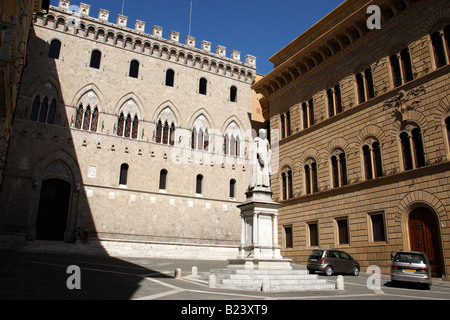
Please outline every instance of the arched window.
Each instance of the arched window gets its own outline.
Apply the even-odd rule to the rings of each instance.
[[[237,102],[237,87],[235,86],[231,86],[230,91],[230,101],[233,102]]]
[[[168,69],[166,72],[166,74],[165,85],[168,86],[173,87],[174,85],[174,78],[175,74],[173,70],[172,69]]]
[[[209,124],[207,120],[204,115],[200,115],[194,122],[192,131],[192,135],[191,146],[193,150],[208,151],[210,142],[210,135],[208,130],[209,128]]]
[[[315,160],[313,159],[308,159],[306,162],[304,169],[305,171],[305,194],[311,194],[317,192],[318,192],[318,187],[317,168],[317,164]]]
[[[91,107],[89,106],[87,106],[84,116],[83,125],[83,130],[90,130],[91,114]]]
[[[435,64],[436,68],[439,68],[448,64],[450,56],[449,40],[450,36],[450,25],[441,30],[436,32],[431,35],[431,39],[433,48]]]
[[[205,95],[207,94],[207,80],[204,78],[200,78],[199,83],[199,93]]]
[[[120,170],[119,184],[122,185],[127,185],[127,180],[129,165],[125,163],[121,165]]]
[[[335,88],[329,89],[327,90],[328,110],[328,116],[331,117],[342,112],[342,106],[341,91],[340,86],[339,84],[334,87]]]
[[[167,121],[164,123],[163,134],[162,143],[164,144],[168,144],[169,140],[169,125]]]
[[[448,116],[445,120],[446,131],[447,143],[449,147],[449,152],[450,150],[450,116]]]
[[[123,112],[120,115],[118,120],[117,133],[118,136],[123,136],[124,129],[125,119]]]
[[[131,131],[132,119],[130,114],[128,114],[126,120],[125,120],[124,137],[129,138],[131,135]]]
[[[41,123],[45,123],[47,119],[48,107],[48,99],[49,98],[45,97],[41,105],[39,116],[39,122]]]
[[[229,190],[229,197],[233,199],[235,198],[235,189],[236,181],[235,179],[231,179],[230,181]]]
[[[200,174],[198,174],[196,178],[196,194],[202,194],[202,192],[203,176]]]
[[[49,49],[48,57],[54,59],[59,59],[61,46],[61,42],[59,40],[55,39],[51,41]]]
[[[139,74],[139,69],[140,65],[138,61],[137,60],[133,60],[130,62],[129,77],[138,78]]]
[[[292,170],[289,168],[285,168],[282,173],[282,199],[285,200],[293,198],[293,187],[292,174]]]
[[[98,50],[93,50],[91,54],[90,66],[91,68],[100,69],[101,59],[101,52]]]
[[[390,61],[393,81],[394,87],[397,87],[410,81],[413,80],[413,73],[411,59],[409,49],[404,49],[399,54],[395,54],[390,57]]]
[[[425,155],[424,151],[422,135],[420,127],[414,123],[408,123],[403,126],[403,129],[400,134],[400,138],[401,150],[403,162],[403,170],[409,170],[419,168],[425,166]]]
[[[97,107],[96,107],[92,115],[91,126],[90,130],[93,132],[97,132],[99,117],[99,111]]]
[[[347,174],[346,157],[345,152],[341,149],[336,149],[333,153],[331,157],[332,179],[333,188],[341,187],[345,185],[347,185]]]
[[[309,101],[302,104],[303,124],[303,129],[305,129],[313,125],[314,125],[315,120],[314,119],[314,104],[313,99],[310,99]]]
[[[381,156],[380,143],[376,140],[369,138],[365,143],[362,149],[363,154],[364,172],[365,180],[369,180],[383,176],[382,175],[382,169]]]
[[[55,124],[56,109],[57,107],[56,103],[56,99],[53,98],[49,107],[49,98],[44,97],[42,104],[40,102],[40,97],[41,96],[37,95],[34,100],[32,105],[30,117],[30,121],[39,121],[40,123]]]
[[[159,188],[160,190],[164,190],[166,189],[167,175],[168,171],[164,169],[160,171],[160,175]]]
[[[169,137],[169,144],[173,146],[174,144],[175,146],[175,125],[172,121],[170,128]]]
[[[37,121],[38,119],[40,107],[40,97],[41,96],[37,95],[34,100],[33,102],[30,116],[30,120],[33,121]]]
[[[132,133],[131,138],[133,139],[137,139],[138,137],[139,121],[138,117],[139,116],[135,115],[132,125]]]

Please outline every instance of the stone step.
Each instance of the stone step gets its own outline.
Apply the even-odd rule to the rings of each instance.
[[[306,275],[310,273],[306,270],[290,270],[276,269],[260,270],[256,270],[234,269],[212,269],[211,268],[210,273],[219,274],[229,274],[250,275],[269,275],[267,274],[273,275],[278,274],[282,275],[286,274],[295,275]]]
[[[271,285],[290,285],[315,284],[325,284],[327,280],[315,279],[268,279]],[[234,279],[223,279],[217,282],[220,284],[232,285],[247,284],[262,284],[263,280],[257,279],[244,280]]]
[[[284,292],[307,291],[330,290],[335,290],[335,285],[331,283],[321,283],[299,284],[289,284],[277,285],[270,283],[270,292]],[[224,289],[229,289],[251,291],[262,291],[262,284],[226,284],[217,286]]]

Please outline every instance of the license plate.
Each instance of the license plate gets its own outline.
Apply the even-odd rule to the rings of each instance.
[[[404,271],[409,272],[416,272],[416,270],[412,269],[404,269]]]

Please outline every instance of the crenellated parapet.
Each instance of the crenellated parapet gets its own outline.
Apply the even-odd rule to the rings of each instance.
[[[96,18],[90,16],[91,5],[81,3],[77,6],[71,4],[71,0],[60,0],[58,7],[51,6],[48,14],[38,14],[35,18],[35,24],[67,33],[116,46],[143,54],[169,60],[173,62],[184,64],[210,72],[217,73],[251,83],[256,75],[256,57],[246,54],[245,61],[241,62],[241,53],[233,49],[227,58],[227,48],[220,44],[213,53],[211,41],[201,41],[200,49],[196,47],[197,39],[190,35],[186,36],[183,44],[180,40],[180,33],[176,31],[170,31],[168,39],[163,39],[163,28],[155,25],[151,28],[151,33],[146,33],[146,22],[139,20],[135,20],[134,29],[128,27],[129,22],[127,16],[119,14],[115,23],[110,23],[110,10],[100,9]]]

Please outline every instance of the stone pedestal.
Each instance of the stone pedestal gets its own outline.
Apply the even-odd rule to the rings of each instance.
[[[228,269],[263,270],[269,270],[278,269],[291,270],[290,259],[283,259],[280,253],[280,247],[278,244],[278,208],[282,205],[272,201],[272,193],[270,188],[266,188],[258,187],[246,193],[247,198],[245,202],[237,207],[241,210],[241,240],[238,258],[229,260]]]

